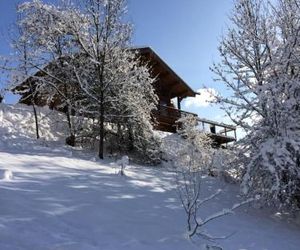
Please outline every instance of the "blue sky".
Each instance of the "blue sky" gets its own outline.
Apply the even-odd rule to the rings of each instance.
[[[135,27],[134,43],[138,45],[150,45],[193,89],[197,90],[205,86],[223,91],[224,87],[220,84],[213,82],[213,74],[209,69],[213,62],[219,60],[217,47],[222,34],[226,31],[226,24],[233,5],[233,0],[151,0],[129,0],[129,14]],[[185,106],[184,104],[183,108],[189,111],[197,113],[202,117],[213,119],[219,119],[222,113],[215,107],[205,107]]]
[[[129,19],[133,22],[135,29],[133,40],[134,45],[139,46],[145,45],[150,46],[179,74],[193,89],[197,90],[205,86],[216,89],[220,92],[224,91],[224,86],[213,81],[213,74],[209,69],[213,61],[219,61],[217,49],[221,35],[226,31],[226,23],[228,23],[228,16],[233,6],[233,0],[128,0],[128,11]],[[15,5],[19,2],[23,2],[16,0],[0,0],[0,29],[1,33],[5,33],[9,25],[13,23],[15,19]],[[202,117],[220,120],[222,113],[217,107],[212,106],[204,107],[199,102],[197,106],[194,102],[189,105],[182,105],[185,110],[197,113]],[[5,54],[9,53],[9,46],[6,39],[1,36],[0,43],[0,54]],[[17,99],[7,95],[6,102],[11,103]]]

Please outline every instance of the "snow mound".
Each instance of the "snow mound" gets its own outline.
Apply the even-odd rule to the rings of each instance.
[[[168,133],[170,134],[164,134],[164,136],[160,138],[162,138],[162,143],[161,147],[162,147],[163,156],[164,160],[168,161],[172,161],[179,153],[184,147],[186,145],[186,141],[182,139],[182,138],[180,135],[176,134]]]
[[[0,179],[6,181],[11,181],[13,178],[13,172],[10,170],[4,169],[0,169]]]
[[[1,136],[0,141],[0,148],[18,148],[27,147],[30,143],[32,147],[45,146],[49,142],[53,142],[64,141],[67,128],[67,123],[64,114],[50,109],[46,107],[37,107],[39,125],[40,135],[41,139],[37,142],[36,137],[34,116],[31,106],[20,104],[10,105],[4,104],[0,104],[0,132]]]

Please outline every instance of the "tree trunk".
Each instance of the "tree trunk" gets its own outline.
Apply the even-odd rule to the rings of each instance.
[[[103,97],[104,99],[103,90],[101,93],[101,100],[100,105],[101,103],[100,110],[100,117],[99,121],[100,125],[99,134],[99,154],[98,154],[100,159],[104,159],[104,114]]]
[[[35,120],[36,134],[36,138],[38,139],[40,138],[39,131],[39,127],[37,113],[36,108],[34,102],[32,102],[32,104],[34,115]]]
[[[132,127],[130,124],[128,127],[128,139],[129,143],[128,148],[129,152],[133,151],[134,147],[134,141]]]
[[[66,113],[67,119],[70,135],[70,136],[66,138],[66,144],[71,146],[74,147],[76,143],[75,139],[75,133],[74,135],[72,125],[70,111],[69,105],[66,105]]]

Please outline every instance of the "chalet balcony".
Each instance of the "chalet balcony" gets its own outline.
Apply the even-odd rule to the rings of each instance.
[[[176,132],[176,122],[178,119],[187,115],[192,115],[197,117],[198,123],[198,127],[200,131],[203,131],[209,135],[215,142],[218,145],[226,144],[231,142],[236,141],[236,128],[233,126],[221,123],[216,122],[206,119],[199,118],[196,114],[184,111],[174,108],[160,105],[157,110],[154,111],[153,114],[156,119],[158,123],[156,129],[163,131],[170,132]]]
[[[236,129],[236,127],[222,123],[220,123],[206,119],[197,117],[199,130],[203,131],[209,135],[216,143],[218,145],[226,144],[237,140]]]
[[[174,108],[166,106],[160,105],[159,105],[157,110],[154,111],[153,114],[156,119],[158,123],[156,128],[159,130],[165,131],[168,132],[176,132],[176,121],[180,118],[185,115],[191,115],[198,116],[195,114],[187,112]]]

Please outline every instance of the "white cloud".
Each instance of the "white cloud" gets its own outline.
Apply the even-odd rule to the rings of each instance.
[[[196,91],[200,94],[195,96],[197,97],[191,97],[187,98],[184,102],[184,106],[187,108],[194,107],[205,107],[209,106],[210,102],[214,101],[215,99],[215,97],[213,96],[217,95],[217,91],[215,89],[211,88],[201,88],[203,89],[199,89]]]

